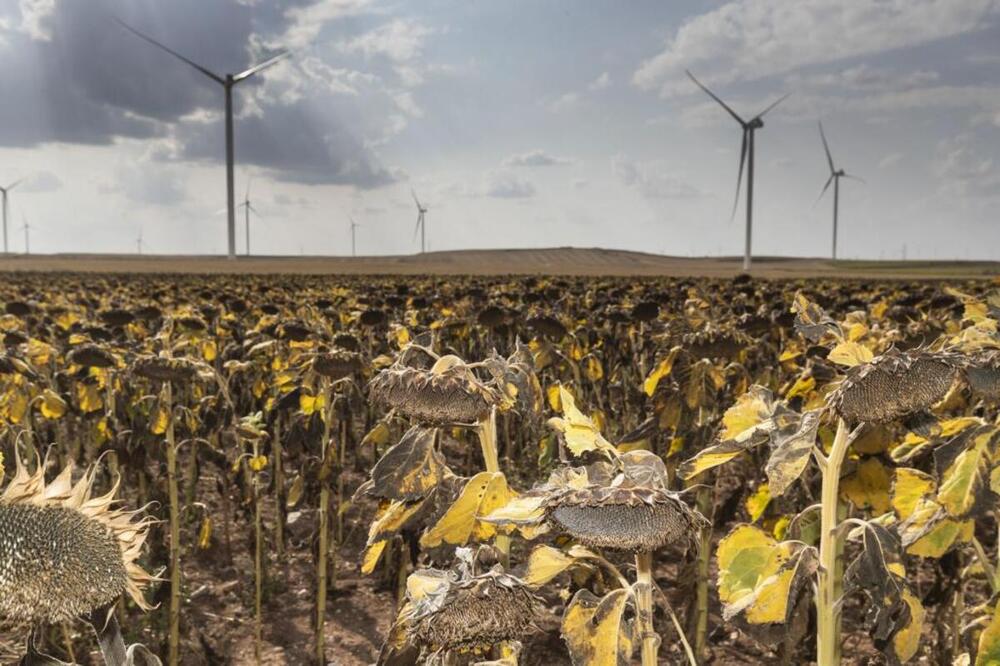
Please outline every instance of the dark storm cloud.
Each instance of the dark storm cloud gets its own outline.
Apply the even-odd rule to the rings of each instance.
[[[27,147],[49,142],[108,144],[119,138],[170,138],[177,150],[156,152],[157,159],[194,158],[221,161],[223,155],[222,86],[129,33],[114,22],[116,16],[218,74],[236,73],[271,55],[258,45],[272,42],[288,30],[295,13],[288,10],[310,6],[317,0],[288,0],[241,4],[235,1],[173,0],[166,2],[127,2],[123,0],[57,0],[51,11],[40,10],[26,28],[27,13],[0,14],[9,27],[0,31],[0,53],[10,61],[0,82],[0,99],[14,102],[0,104],[0,145]],[[335,112],[315,113],[316,101],[308,93],[290,101],[260,97],[261,80],[254,78],[235,87],[237,112],[252,99],[259,114],[238,119],[237,158],[241,165],[252,164],[269,170],[277,178],[299,182],[351,184],[368,189],[394,180],[356,134],[361,128],[347,126]],[[185,121],[185,116],[209,111],[209,120]]]

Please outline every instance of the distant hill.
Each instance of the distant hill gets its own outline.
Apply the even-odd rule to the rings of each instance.
[[[243,273],[453,275],[463,274],[480,275],[525,274],[542,275],[732,276],[741,272],[741,258],[685,258],[597,248],[545,248],[541,249],[471,250],[434,252],[418,255],[362,257],[271,256],[242,258],[232,261],[216,256],[110,255],[15,255],[0,258],[0,270],[142,273]],[[927,262],[830,261],[825,259],[760,257],[754,259],[753,274],[771,278],[818,276],[841,277],[982,278],[1000,275],[1000,262]]]

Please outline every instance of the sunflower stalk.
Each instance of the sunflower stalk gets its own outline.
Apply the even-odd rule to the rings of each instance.
[[[495,473],[500,471],[497,442],[496,414],[496,407],[492,407],[486,418],[479,422],[476,429],[478,434],[486,468],[486,471]],[[495,544],[500,553],[501,563],[505,570],[509,570],[511,541],[510,536],[498,533],[495,538]]]
[[[655,632],[653,621],[653,612],[652,593],[653,589],[652,566],[652,551],[638,552],[635,556],[637,575],[637,582],[635,588],[637,608],[638,627],[641,638],[641,666],[657,666],[657,654],[660,641],[659,637]]]
[[[325,664],[325,627],[328,578],[329,521],[330,490],[328,480],[328,457],[332,455],[329,445],[331,430],[330,422],[333,417],[331,384],[325,377],[322,381],[323,411],[323,420],[322,453],[320,477],[320,495],[318,511],[318,535],[317,576],[316,620],[314,646],[314,656],[319,665]]]
[[[849,446],[848,426],[841,417],[838,422],[832,448],[828,456],[822,478],[821,503],[821,530],[817,594],[816,598],[817,620],[817,666],[836,666],[840,665],[841,643],[841,608],[839,602],[842,592],[842,568],[839,564],[842,535],[839,529],[839,484],[842,466]]]
[[[169,548],[170,570],[170,595],[168,624],[169,628],[168,641],[168,666],[176,666],[179,662],[179,636],[181,589],[180,554],[180,510],[177,474],[177,446],[176,442],[173,409],[172,386],[170,381],[164,381],[161,393],[161,403],[167,414],[166,434],[166,449],[169,504],[169,523],[170,537]]]

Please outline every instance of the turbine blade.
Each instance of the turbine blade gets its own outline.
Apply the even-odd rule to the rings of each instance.
[[[259,72],[275,64],[286,57],[290,55],[290,51],[283,51],[278,54],[242,72],[233,76],[233,81],[238,82],[250,77]]]
[[[418,215],[417,221],[414,232],[413,239],[415,241],[421,225],[423,221],[423,216],[419,214]]]
[[[696,85],[717,102],[738,122],[742,125],[747,124],[734,110],[727,105],[722,100],[699,81],[694,76],[689,70],[684,70],[687,74]]]
[[[867,182],[863,179],[859,177],[855,176],[851,174],[844,173],[843,175],[844,177],[856,180],[862,183],[863,184],[867,184]]]
[[[213,216],[221,215],[221,214],[229,212],[228,211],[228,207],[227,207],[216,210],[213,214]]]
[[[735,218],[735,213],[739,202],[740,190],[745,162],[748,152],[748,139],[747,134],[749,130],[744,129],[742,141],[739,167],[736,194],[734,200],[734,205],[731,215],[731,219]]]
[[[825,135],[821,121],[819,121],[819,129],[828,162],[830,168],[831,174],[835,172],[834,162],[833,162],[830,150]]]
[[[418,210],[422,210],[423,208],[417,197],[412,187],[411,189],[411,194],[418,208]]]
[[[248,209],[252,212],[259,217],[263,217],[262,216],[250,203],[246,204]]]
[[[836,176],[835,174],[831,174],[826,183],[821,191],[820,195],[814,203],[814,208],[816,204],[817,205],[824,195],[827,190],[834,180]]]
[[[136,36],[163,50],[189,65],[218,83],[225,85],[225,80],[221,77],[210,70],[198,64],[143,33],[133,28],[120,19],[115,16],[114,21]]]
[[[0,188],[0,190],[6,191],[8,192],[16,187],[16,186],[24,181],[24,179],[22,178],[8,185],[4,188]]]
[[[758,114],[757,114],[756,118],[762,118],[764,115],[777,106],[791,95],[791,93],[786,93]]]
[[[248,176],[248,179],[246,188],[245,199],[249,200],[250,185],[251,185],[252,180],[252,176]]]

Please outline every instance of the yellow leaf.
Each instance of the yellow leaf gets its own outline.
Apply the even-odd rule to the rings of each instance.
[[[565,388],[559,385],[559,397],[564,418],[553,418],[549,420],[549,425],[563,434],[567,446],[575,456],[581,456],[584,452],[598,450],[612,457],[616,454],[614,447],[603,437],[595,424],[576,407],[574,398]]]
[[[211,339],[206,339],[201,342],[201,353],[204,360],[208,362],[211,362],[215,360],[217,356],[217,346],[215,341]]]
[[[251,470],[256,473],[263,471],[267,467],[268,461],[268,457],[261,455],[250,457],[248,464]]]
[[[591,355],[586,358],[586,363],[584,368],[587,379],[592,382],[599,382],[604,376],[603,367],[598,359],[592,355]]]
[[[302,497],[304,490],[304,480],[302,476],[299,475],[294,478],[286,498],[286,508],[293,508],[298,504]]]
[[[561,630],[573,663],[597,666],[615,666],[629,661],[633,651],[631,626],[623,620],[630,597],[629,590],[617,589],[599,599],[588,590],[582,589],[575,594],[564,614]]]
[[[794,583],[803,573],[809,556],[807,551],[796,552],[796,544],[776,541],[764,531],[751,525],[740,525],[720,541],[717,549],[719,597],[723,604],[723,618],[728,620],[741,613],[750,624],[778,624],[786,622],[790,610],[789,603]]]
[[[91,413],[100,410],[103,406],[102,400],[97,385],[89,382],[78,382],[76,385],[76,394],[78,406],[81,411],[85,413]]]
[[[560,396],[561,388],[559,384],[553,384],[546,389],[546,393],[550,408],[557,413],[562,411]]]
[[[728,440],[745,439],[747,434],[770,418],[772,410],[771,400],[765,389],[759,386],[753,386],[750,390],[739,397],[734,405],[727,409],[723,416],[723,431],[719,439]]]
[[[670,350],[666,357],[658,363],[656,367],[652,370],[646,378],[643,384],[643,389],[647,396],[652,397],[661,379],[670,374],[673,365],[681,350],[681,346],[676,346]]]
[[[987,429],[985,433],[976,435],[973,446],[958,454],[941,476],[941,484],[938,491],[937,500],[952,516],[963,517],[972,510],[978,497],[987,481],[988,452],[987,446],[993,434],[992,429]]]
[[[299,397],[299,403],[301,412],[305,415],[311,415],[316,412],[322,412],[323,408],[325,405],[325,398],[323,394],[313,396],[303,392]]]
[[[374,570],[388,542],[386,539],[375,543],[367,547],[364,554],[361,570],[364,575],[370,575]]]
[[[765,482],[760,484],[756,490],[746,500],[745,505],[746,509],[750,516],[752,522],[756,522],[765,511],[771,499],[768,483]]]
[[[997,666],[1000,662],[1000,604],[998,604],[989,623],[979,636],[976,666]]]
[[[42,399],[40,407],[40,411],[45,418],[52,420],[58,419],[65,415],[68,406],[62,398],[50,389],[45,389],[42,394]]]
[[[569,555],[560,549],[545,545],[541,545],[534,549],[529,557],[526,572],[523,579],[526,584],[533,587],[539,587],[547,583],[576,563],[577,559]]]
[[[841,481],[840,488],[842,497],[851,502],[858,508],[872,508],[877,516],[886,512],[890,509],[889,491],[890,485],[889,473],[880,461],[876,458],[868,458],[859,465],[856,471]]]
[[[919,500],[934,493],[936,489],[936,482],[931,476],[919,470],[907,468],[896,468],[895,473],[895,479],[893,485],[892,506],[899,520],[905,520],[913,514]]]
[[[198,543],[198,547],[203,550],[208,549],[211,543],[212,529],[212,524],[211,517],[206,514],[203,519],[199,532]]]
[[[459,496],[437,523],[424,534],[420,542],[424,548],[434,548],[443,542],[454,545],[464,545],[472,538],[482,541],[496,535],[496,526],[490,523],[480,522],[480,518],[509,503],[515,495],[508,487],[504,475],[498,472],[481,472],[470,479]]]
[[[790,400],[798,396],[806,396],[815,389],[816,383],[815,378],[810,375],[806,376],[800,376],[786,394],[786,399]]]
[[[165,404],[160,404],[158,403],[152,419],[150,423],[150,430],[152,434],[161,435],[166,432],[169,424],[170,417],[170,413]]]
[[[869,362],[873,359],[873,354],[871,350],[856,342],[848,340],[840,343],[830,351],[827,357],[829,361],[848,367],[852,367]]]
[[[903,588],[902,598],[909,608],[910,614],[909,623],[900,629],[893,638],[893,646],[895,654],[900,663],[904,663],[913,657],[919,649],[921,636],[925,615],[925,611],[920,601],[907,586]]]

